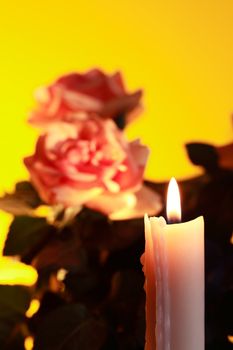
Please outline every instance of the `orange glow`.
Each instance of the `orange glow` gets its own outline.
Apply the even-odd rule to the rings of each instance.
[[[0,258],[0,285],[19,285],[30,286],[34,284],[37,280],[37,273],[35,269],[31,266],[23,263],[16,260],[12,257],[8,257],[2,256]]]
[[[168,187],[167,200],[167,209],[166,207],[167,213],[167,217],[168,221],[181,221],[181,204],[179,190],[178,185],[174,177],[172,178],[171,179]]]
[[[233,244],[233,232],[230,239],[230,243]]]
[[[228,337],[227,337],[229,342],[233,343],[233,335],[228,335]]]
[[[26,311],[26,315],[29,319],[30,318],[39,310],[40,306],[40,301],[37,299],[33,299],[30,304],[28,310]]]
[[[61,270],[60,268],[57,272],[57,276],[56,276],[58,281],[62,282],[65,278],[68,272],[66,269],[61,268]]]
[[[26,338],[25,337],[24,346],[25,350],[32,350],[34,345],[34,341],[33,337],[29,336]]]
[[[50,218],[50,217],[52,214],[52,208],[50,206],[44,205],[40,205],[39,207],[34,210],[34,215],[38,217],[41,217]]]

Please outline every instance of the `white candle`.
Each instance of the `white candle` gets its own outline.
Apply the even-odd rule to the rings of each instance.
[[[203,216],[185,223],[173,224],[167,224],[164,218],[149,218],[145,215],[145,227],[146,245],[144,258],[145,264],[144,270],[146,279],[145,287],[147,296],[146,307],[146,319],[147,323],[146,342],[145,350],[180,350],[204,350],[204,225]],[[176,206],[180,207],[180,201],[178,197],[174,207],[170,201],[172,196],[170,189],[177,193],[177,185],[174,178],[172,179],[168,195],[168,206],[170,209],[167,216],[173,221],[181,216],[180,212],[176,213]],[[151,285],[153,282],[154,275],[156,295],[154,305],[151,305]],[[155,324],[151,322],[154,318],[156,318]],[[150,340],[153,333],[154,339]]]

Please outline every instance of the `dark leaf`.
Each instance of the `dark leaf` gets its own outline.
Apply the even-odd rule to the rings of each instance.
[[[19,314],[23,315],[29,306],[30,298],[29,290],[25,287],[17,286],[5,286],[1,285],[0,288],[0,305],[2,306],[6,306],[10,310],[14,311]],[[0,307],[0,315],[2,311]]]
[[[66,305],[65,301],[60,294],[48,291],[46,291],[43,295],[40,302],[40,307],[37,313],[34,314],[32,318],[31,317],[28,324],[30,330],[33,334],[37,333],[37,329],[39,329],[44,320],[47,316],[49,314],[60,308],[65,306]]]
[[[55,269],[62,268],[78,270],[79,271],[84,269],[86,264],[86,257],[85,250],[74,240],[68,239],[62,240],[58,237],[54,237],[38,254],[33,261],[33,265],[39,270],[49,267]]]
[[[10,227],[4,250],[4,254],[12,256],[17,255],[24,256],[30,252],[34,247],[46,239],[48,235],[52,234],[50,231],[53,229],[47,224],[46,219],[42,218],[38,218],[25,216],[19,216],[15,218]]]
[[[77,327],[69,337],[65,340],[64,340],[62,345],[61,350],[71,349],[94,350],[100,350],[105,342],[107,335],[107,329],[106,324],[101,321],[97,320],[93,318],[89,318]]]
[[[79,304],[73,305],[71,304],[60,308],[48,314],[48,316],[41,323],[36,336],[35,341],[34,350],[67,350],[65,349],[74,350],[97,350],[101,348],[105,341],[106,337],[106,326],[102,321],[95,319],[88,314],[87,310],[83,305]]]
[[[115,273],[113,276],[112,280],[112,284],[111,297],[120,301],[124,301],[133,300],[139,296],[143,295],[143,279],[142,275],[137,272],[133,270],[123,270],[125,271],[120,271]],[[132,290],[134,291],[132,296]]]
[[[35,208],[42,204],[42,202],[36,190],[32,184],[32,183],[27,181],[23,181],[18,183],[17,182],[15,192],[18,196],[22,198],[33,208]]]
[[[12,337],[7,342],[7,344],[4,350],[25,350],[24,341],[25,343],[25,336],[23,336],[22,331],[19,327],[14,333]]]
[[[101,286],[101,291],[105,288],[104,284],[103,283],[100,287],[100,276],[98,275],[98,271],[91,271],[90,270],[85,273],[75,272],[77,273],[69,273],[66,278],[65,281],[66,290],[68,290],[73,299],[78,301],[85,302],[93,304],[99,296],[98,290]],[[90,299],[91,296],[91,301]]]
[[[78,216],[73,228],[76,233],[79,234],[83,244],[86,248],[91,250],[102,249],[111,251],[115,250],[124,249],[132,245],[142,237],[144,228],[143,225],[143,218],[139,219],[116,221],[109,220],[107,217],[85,207]]]
[[[42,203],[36,191],[30,182],[24,182],[16,183],[15,192],[10,194],[6,193],[1,199],[0,197],[0,209],[10,213],[14,215],[32,215],[34,209],[40,205]]]
[[[217,169],[218,167],[218,155],[214,146],[208,144],[200,143],[189,143],[185,145],[188,153],[188,155],[191,161],[194,165],[198,165],[203,167],[208,171],[212,171]]]
[[[145,320],[144,313],[144,294],[143,287],[144,279],[141,274],[133,270],[126,270],[124,271],[120,271],[115,273],[112,279],[111,293],[107,310],[110,324],[115,324],[117,335],[119,349],[143,349],[144,345]]]
[[[226,169],[233,170],[233,141],[232,143],[222,146],[218,147],[217,150],[218,155],[220,160],[219,161],[221,167]]]
[[[25,313],[28,308],[30,301],[30,295],[28,289],[23,287],[17,286],[0,286],[0,345],[4,344],[8,338],[8,337],[13,330],[16,324],[22,321],[24,318]]]

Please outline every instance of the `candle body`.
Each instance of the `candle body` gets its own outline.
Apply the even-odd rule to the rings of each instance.
[[[147,232],[147,236],[145,249],[144,260],[144,272],[147,277],[145,282],[146,300],[146,325],[147,323],[146,332],[146,339],[145,350],[154,350],[156,347],[155,326],[156,320],[156,310],[155,306],[156,302],[156,282],[155,269],[152,269],[151,266],[155,266],[155,256],[153,252],[153,242],[151,232],[151,227],[149,219],[145,217],[145,232]]]
[[[204,227],[203,218],[198,218],[195,220],[181,224],[167,225],[164,227],[165,241],[168,263],[168,282],[170,294],[170,338],[171,350],[204,350]]]
[[[156,350],[204,350],[204,225],[203,218],[200,217],[192,221],[184,223],[167,225],[163,218],[151,218],[151,236],[153,243],[153,252],[155,256],[155,265],[154,267],[156,279],[156,323],[155,328]]]

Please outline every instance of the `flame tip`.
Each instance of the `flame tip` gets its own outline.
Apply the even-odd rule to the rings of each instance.
[[[167,217],[169,221],[173,222],[177,222],[181,221],[181,208],[180,199],[179,188],[176,180],[173,176],[170,181],[168,186],[167,199]]]

